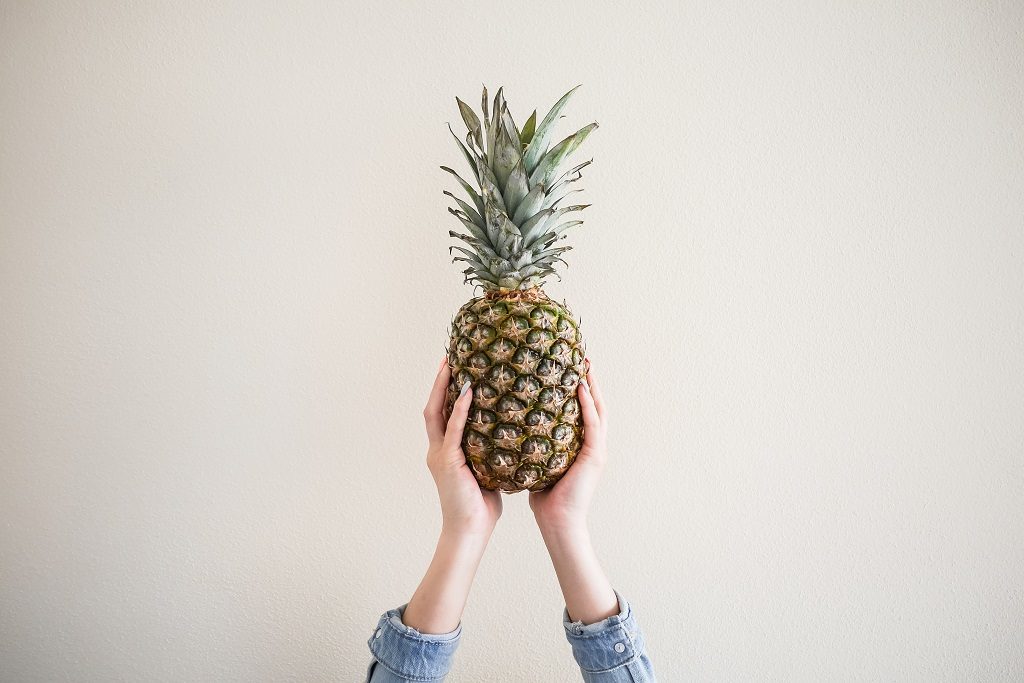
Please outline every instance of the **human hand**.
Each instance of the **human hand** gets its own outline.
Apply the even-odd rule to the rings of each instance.
[[[450,380],[451,371],[445,358],[440,366],[426,406],[423,412],[429,444],[426,461],[437,488],[443,519],[443,532],[458,534],[490,534],[501,514],[502,504],[499,492],[482,489],[467,464],[461,442],[472,399],[472,388],[467,384],[453,406],[451,416],[446,422],[444,418],[444,408],[446,389]]]
[[[607,423],[607,411],[589,359],[586,360],[588,373],[577,389],[584,425],[584,443],[574,462],[560,480],[549,489],[530,493],[529,502],[540,530],[556,530],[560,531],[585,530],[587,513],[607,457],[606,435]]]

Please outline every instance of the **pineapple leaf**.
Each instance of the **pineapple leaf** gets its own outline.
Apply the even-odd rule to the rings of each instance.
[[[552,127],[555,122],[573,94],[581,85],[577,85],[560,98],[547,114],[540,125],[536,129],[527,148],[525,156],[527,171],[532,174],[546,152],[548,143],[552,133]]]
[[[475,189],[471,186],[455,171],[449,167],[445,166],[440,166],[441,169],[453,175],[464,189],[473,201],[477,208],[479,213],[484,213],[484,206],[482,198]]]
[[[582,176],[581,169],[589,165],[593,162],[593,158],[580,164],[573,168],[568,170],[556,179],[550,186],[548,192],[550,193],[559,188],[562,184],[579,180]],[[571,178],[567,177],[575,173],[575,176]]]
[[[455,97],[463,119],[470,133],[476,142],[478,147],[483,146],[480,120],[470,106],[463,102],[460,98]]]
[[[450,254],[452,250],[456,250],[468,256],[468,258],[460,257],[454,257],[452,262],[463,261],[482,268],[485,267],[482,261],[480,261],[477,254],[469,250],[456,246],[452,246],[450,249]]]
[[[506,103],[502,112],[502,123],[507,131],[512,141],[517,153],[517,157],[521,157],[523,152],[521,142],[521,134],[512,117]]]
[[[451,133],[471,168],[476,174],[476,165],[474,157],[455,133],[450,124],[447,124]]]
[[[451,198],[458,203],[460,207],[471,220],[476,225],[481,228],[485,228],[484,220],[477,210],[445,189],[443,193]]]
[[[503,198],[498,186],[498,182],[494,175],[483,159],[478,161],[478,166],[485,207],[488,202],[495,204],[501,212],[506,212],[506,209]],[[487,215],[486,210],[483,215],[486,219]]]
[[[545,222],[555,210],[551,209],[547,209],[536,213],[522,225],[520,229],[523,235],[524,243],[527,247],[534,243],[541,232]]]
[[[545,184],[550,182],[562,161],[570,154],[577,149],[591,132],[599,126],[595,122],[585,126],[575,133],[567,137],[546,153],[531,174],[530,179],[531,184],[539,182]]]
[[[536,118],[536,111],[535,109],[526,122],[520,134],[520,141],[524,148],[529,145],[535,134]]]
[[[510,254],[516,253],[520,251],[523,243],[523,237],[520,230],[508,217],[503,215],[504,220],[501,225],[499,235],[500,243],[502,248],[498,250],[499,253]]]
[[[491,117],[487,131],[487,147],[486,152],[493,169],[494,158],[496,151],[497,138],[500,120],[501,104],[503,100],[502,88],[499,88],[494,98],[493,116]]]
[[[582,188],[575,189],[569,190],[562,194],[556,197],[555,195],[550,195],[545,200],[543,208],[557,208],[557,204],[570,195],[575,193],[582,192]]]
[[[541,206],[545,200],[545,193],[543,185],[538,184],[534,186],[514,211],[513,222],[520,225],[528,218],[533,216],[536,212],[546,207]]]
[[[552,236],[552,242],[561,238],[568,229],[584,223],[582,220],[575,220],[573,221],[568,221],[560,224],[548,233]]]
[[[488,98],[487,90],[485,85],[483,85],[482,96],[482,107],[483,119],[485,130],[489,127],[489,121]]]
[[[484,230],[474,224],[469,218],[469,217],[456,210],[449,208],[449,212],[451,213],[459,219],[474,238],[478,240],[482,244],[487,245],[491,244]]]
[[[524,240],[526,248],[531,248],[536,244],[540,243],[545,237],[551,233],[549,227],[563,215],[570,212],[582,210],[590,205],[574,205],[555,209],[548,209],[541,213],[546,214],[543,218]]]
[[[529,188],[524,165],[521,157],[512,170],[506,183],[504,196],[505,202],[508,212],[514,214],[522,201],[528,194]]]
[[[521,159],[521,153],[518,145],[514,140],[510,132],[504,123],[500,123],[497,135],[495,157],[492,161],[492,169],[500,187],[504,187],[508,182],[509,176],[516,165]],[[504,108],[501,114],[505,114]]]

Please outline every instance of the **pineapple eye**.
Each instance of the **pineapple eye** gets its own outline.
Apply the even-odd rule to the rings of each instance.
[[[554,339],[554,335],[551,331],[543,329],[534,329],[529,332],[526,339],[528,344],[536,344]]]
[[[562,405],[562,414],[566,417],[573,417],[579,414],[580,408],[579,404],[576,398],[570,398]]]
[[[465,433],[464,442],[467,447],[477,449],[485,447],[487,440],[485,436],[473,430],[469,430]]]
[[[563,373],[561,379],[561,385],[565,387],[574,387],[580,382],[580,376],[575,370],[570,368]]]
[[[560,443],[565,443],[571,440],[574,435],[571,427],[564,424],[559,424],[551,432],[552,439]]]
[[[516,378],[516,380],[513,386],[513,390],[517,393],[532,393],[536,392],[540,389],[540,385],[535,378],[529,375],[521,375]]]
[[[481,369],[485,369],[491,365],[491,360],[487,354],[483,352],[478,352],[469,358],[468,365],[473,368]]]
[[[538,396],[538,402],[542,404],[561,403],[565,397],[565,393],[561,388],[555,387],[550,387],[542,390]]]
[[[468,338],[464,337],[460,337],[456,344],[456,349],[458,354],[461,355],[467,354],[472,352],[474,347],[472,342]]]
[[[488,458],[487,463],[494,468],[513,467],[517,461],[516,455],[509,451],[501,449],[496,449]]]
[[[579,336],[578,331],[566,318],[560,318],[556,328],[558,332],[558,338],[579,343]]]
[[[543,328],[553,326],[559,318],[557,314],[550,309],[539,307],[535,307],[530,314],[530,318],[534,321],[534,325]]]
[[[478,410],[471,411],[466,422],[469,424],[483,425],[484,424],[492,424],[497,422],[497,415],[492,411],[484,409],[476,409]]]
[[[461,386],[467,382],[473,382],[475,379],[471,373],[464,369],[460,369],[453,378],[452,385],[457,394],[461,390]]]
[[[516,374],[514,369],[507,365],[502,364],[500,365],[494,365],[488,374],[488,378],[493,381],[500,382],[506,382],[511,381],[515,378]]]
[[[536,374],[539,376],[552,376],[561,372],[563,368],[559,362],[549,358],[544,358],[537,364]]]
[[[524,466],[518,469],[514,477],[514,481],[519,485],[525,488],[534,484],[540,479],[540,474],[537,468]]]
[[[547,465],[550,469],[560,469],[566,467],[569,461],[565,452],[558,452],[548,460]]]
[[[552,356],[562,356],[568,354],[570,347],[564,340],[558,339],[548,348],[548,354]]]
[[[519,439],[522,435],[522,430],[518,427],[512,424],[502,423],[496,426],[493,433],[493,438],[498,439]]]
[[[513,412],[520,412],[525,409],[525,405],[518,399],[512,396],[505,395],[499,400],[496,407],[497,411],[506,413]]]
[[[531,349],[524,347],[522,347],[517,350],[512,359],[512,362],[517,365],[527,367],[533,366],[539,360],[539,354]]]
[[[510,340],[503,338],[498,338],[488,349],[494,357],[505,357],[517,350],[515,344]]]
[[[483,398],[490,399],[496,398],[498,395],[498,391],[494,387],[490,385],[485,383],[481,383],[476,392]]]
[[[532,436],[525,439],[520,450],[525,454],[543,454],[545,455],[551,451],[551,444],[546,438],[539,436]]]
[[[531,426],[546,425],[554,421],[554,417],[551,413],[541,410],[534,409],[527,413],[524,419],[526,425]]]
[[[483,340],[492,339],[496,334],[495,328],[489,325],[483,324],[473,326],[469,332],[470,338],[478,341]]]

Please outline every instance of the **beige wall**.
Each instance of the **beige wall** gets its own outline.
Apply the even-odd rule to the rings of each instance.
[[[1019,2],[672,3],[628,10],[625,3],[303,3],[5,2],[0,15],[0,681],[355,681],[367,665],[366,640],[379,613],[408,599],[429,558],[438,523],[419,414],[454,311],[471,294],[448,259],[443,164],[461,163],[444,123],[459,121],[453,95],[477,103],[480,83],[503,86],[518,120],[583,82],[561,131],[597,119],[602,127],[586,142],[588,214],[564,282],[549,289],[577,310],[612,408],[612,460],[591,520],[595,541],[614,585],[635,603],[662,680],[1021,680],[1024,676],[1024,96],[1023,11]],[[577,680],[560,628],[560,594],[521,494],[511,498],[474,587],[452,682]]]

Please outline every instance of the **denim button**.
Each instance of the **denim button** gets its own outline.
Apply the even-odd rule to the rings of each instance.
[[[374,638],[380,638],[382,634],[382,630],[378,628],[375,633],[374,636]]]
[[[624,644],[620,642],[615,644],[614,647],[615,652],[620,653],[624,652],[625,648]]]

